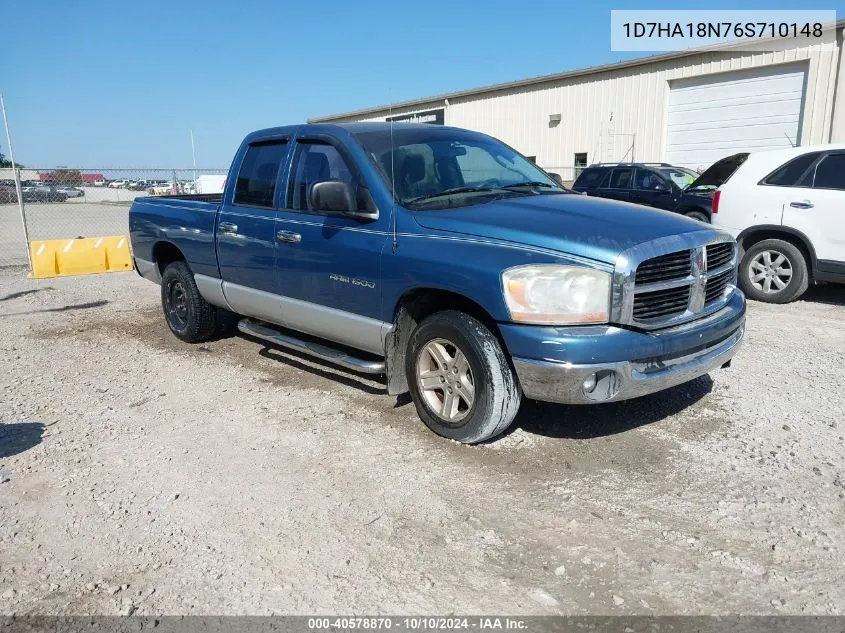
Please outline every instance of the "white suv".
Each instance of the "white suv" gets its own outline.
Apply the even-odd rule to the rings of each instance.
[[[734,235],[743,253],[738,273],[740,286],[750,298],[773,303],[785,303],[800,297],[810,284],[823,281],[845,283],[845,144],[800,147],[751,154],[715,193],[712,206],[712,223]]]

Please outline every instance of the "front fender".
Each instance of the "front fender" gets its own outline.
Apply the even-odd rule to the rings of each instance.
[[[394,321],[400,300],[404,294],[415,289],[426,288],[449,291],[467,298],[480,306],[497,322],[510,322],[510,315],[503,296],[501,277],[503,271],[514,266],[543,263],[585,265],[582,259],[567,258],[565,254],[518,244],[449,233],[427,232],[428,233],[400,234],[395,252],[389,250],[383,255],[382,270],[382,308],[384,321]],[[593,267],[611,272],[611,266],[596,261]]]

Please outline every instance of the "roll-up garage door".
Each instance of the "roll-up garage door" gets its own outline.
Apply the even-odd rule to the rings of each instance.
[[[805,66],[782,66],[733,72],[681,80],[671,81],[665,159],[669,163],[696,168],[699,164],[707,167],[716,161],[736,152],[784,148],[800,143],[800,122],[804,102]]]

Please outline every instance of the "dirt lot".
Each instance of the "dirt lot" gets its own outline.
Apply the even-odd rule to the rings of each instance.
[[[15,268],[0,273],[0,613],[204,613],[439,613],[580,614],[845,613],[845,465],[843,363],[845,356],[845,292],[826,287],[789,306],[750,305],[748,337],[732,368],[656,396],[593,409],[526,403],[511,434],[485,446],[467,447],[440,439],[424,429],[407,400],[384,396],[381,384],[237,337],[196,346],[179,343],[168,333],[158,310],[158,288],[131,273],[33,282]]]

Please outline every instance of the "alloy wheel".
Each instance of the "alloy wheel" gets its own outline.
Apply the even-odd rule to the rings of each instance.
[[[475,398],[474,378],[467,358],[464,352],[449,340],[439,338],[429,341],[419,352],[416,363],[417,384],[420,392],[431,411],[446,424],[457,425],[471,412]]]
[[[793,275],[792,264],[785,254],[771,250],[764,250],[757,254],[750,262],[750,281],[752,285],[763,293],[772,294],[782,291],[789,285]]]

